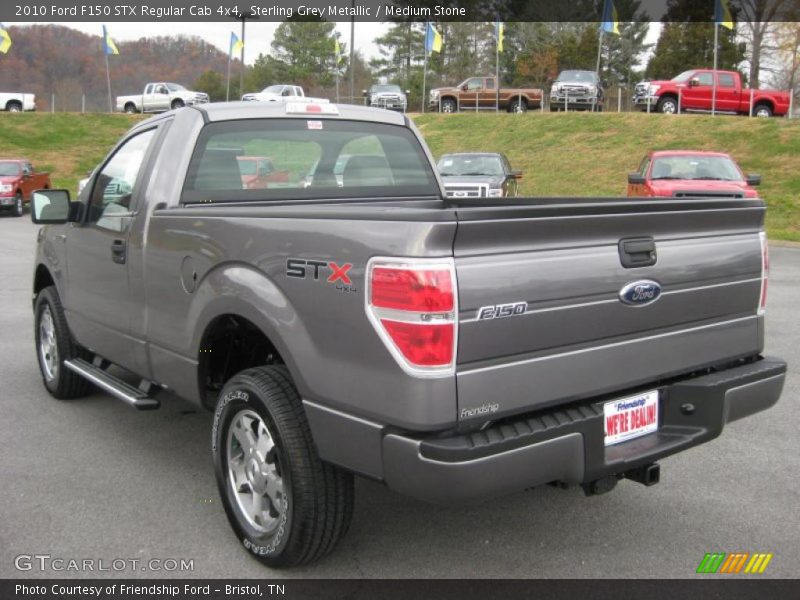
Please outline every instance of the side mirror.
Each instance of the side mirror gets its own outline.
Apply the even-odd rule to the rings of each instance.
[[[362,90],[362,96],[367,96],[368,94],[367,90]]]
[[[747,185],[752,186],[759,186],[761,183],[761,178],[760,174],[751,174],[746,175],[746,181]]]
[[[410,90],[407,89],[403,92],[407,95],[410,95],[411,94]]]
[[[696,78],[691,78],[688,83],[689,87],[695,87],[700,85],[700,81],[699,78],[695,77]]]
[[[32,195],[32,204],[31,217],[34,224],[62,224],[74,219],[71,209],[70,194],[68,190],[64,189],[35,190]]]
[[[510,170],[510,176],[514,179],[518,179],[516,180],[522,179],[523,174],[521,170],[512,170],[511,172]]]
[[[637,184],[641,185],[646,183],[645,177],[639,173],[630,173],[628,176],[628,184]]]
[[[468,89],[468,84],[464,84],[459,88],[463,91],[467,91]]]

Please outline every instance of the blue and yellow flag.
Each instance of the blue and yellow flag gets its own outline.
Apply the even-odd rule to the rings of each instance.
[[[602,15],[602,24],[601,28],[603,32],[620,35],[619,26],[619,19],[617,10],[612,0],[605,0]]]
[[[244,46],[243,42],[238,38],[235,33],[231,32],[230,45],[229,53],[232,57],[234,53],[242,50]]]
[[[503,52],[504,46],[504,22],[495,22],[495,34],[498,52]]]
[[[105,55],[118,55],[119,51],[115,43],[110,36],[105,25],[103,25],[103,47]]]
[[[442,43],[442,39],[441,35],[432,24],[428,21],[425,42],[425,50],[426,54],[430,54],[432,52],[441,52]]]
[[[341,53],[341,48],[339,43],[338,38],[335,38],[335,47],[334,45],[335,60],[337,67],[341,62],[343,57]]]
[[[4,24],[0,22],[0,53],[7,53],[11,46],[12,42],[10,35]]]
[[[734,21],[728,5],[728,0],[716,0],[715,7],[715,15],[714,17],[715,23],[732,30],[734,29]]]

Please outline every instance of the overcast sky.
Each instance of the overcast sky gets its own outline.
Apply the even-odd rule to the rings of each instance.
[[[162,36],[181,34],[198,36],[227,53],[229,49],[230,33],[234,31],[240,35],[239,23],[183,23],[151,22],[137,23],[119,22],[108,24],[109,33],[114,41],[127,41],[139,39],[143,37]],[[268,54],[274,32],[279,22],[252,21],[247,23],[246,30],[245,63],[252,64],[259,54]],[[368,59],[378,56],[377,46],[372,42],[388,29],[389,23],[360,22],[355,24],[355,48]],[[57,24],[76,29],[91,35],[102,36],[102,24],[97,22],[62,22]],[[343,41],[349,46],[351,22],[337,22],[336,27]],[[647,43],[655,43],[661,28],[661,23],[651,23]],[[35,24],[19,22],[12,25],[21,26]]]

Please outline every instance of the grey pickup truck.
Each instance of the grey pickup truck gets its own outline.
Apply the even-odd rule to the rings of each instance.
[[[762,228],[766,208],[760,199],[678,199],[578,198],[446,199],[431,155],[411,121],[403,114],[356,106],[291,102],[211,104],[172,111],[137,124],[96,168],[76,201],[63,189],[34,193],[32,217],[40,225],[33,286],[36,349],[45,387],[57,399],[73,398],[99,389],[139,409],[153,409],[177,396],[214,411],[210,445],[220,495],[232,528],[246,551],[273,567],[312,562],[332,550],[348,529],[353,509],[353,474],[378,480],[397,492],[439,503],[472,501],[550,483],[581,485],[588,495],[606,492],[624,478],[651,486],[659,480],[659,459],[716,438],[727,423],[772,406],[781,394],[786,367],[782,360],[763,357],[768,246]],[[286,176],[251,188],[242,185],[241,156],[268,156]],[[349,157],[340,176],[333,172],[342,154]]]

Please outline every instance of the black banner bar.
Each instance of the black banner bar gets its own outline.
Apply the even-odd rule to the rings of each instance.
[[[220,22],[246,17],[278,22],[289,19],[304,20],[351,21],[453,21],[602,22],[604,0],[417,0],[412,2],[396,0],[92,0],[3,0],[0,4],[0,22]],[[709,22],[714,20],[715,0],[640,0],[634,4],[618,2],[618,20],[623,21],[686,21]],[[771,20],[790,21],[799,19],[800,0],[783,0]],[[747,0],[729,0],[728,5],[734,18],[742,12],[741,3]],[[626,14],[629,6],[636,6],[633,14]]]

